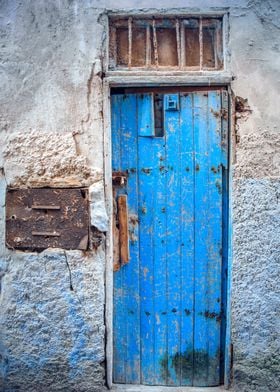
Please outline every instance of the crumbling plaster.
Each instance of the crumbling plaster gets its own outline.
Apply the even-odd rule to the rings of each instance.
[[[280,211],[279,207],[280,165],[279,149],[280,145],[279,120],[280,114],[279,105],[276,104],[279,99],[279,71],[280,67],[279,44],[279,25],[280,3],[276,1],[249,1],[245,10],[233,10],[231,17],[230,47],[232,72],[236,77],[231,86],[236,95],[246,98],[250,111],[237,117],[236,129],[239,142],[236,146],[236,162],[233,168],[232,200],[233,204],[233,247],[232,280],[232,332],[233,354],[233,388],[238,391],[253,391],[264,392],[278,390],[280,382],[279,305],[279,290],[278,283],[280,259]]]
[[[3,1],[1,5],[1,122],[0,164],[1,170],[0,259],[0,309],[0,391],[50,391],[101,391],[105,382],[104,367],[105,328],[104,319],[105,293],[104,287],[105,257],[104,235],[100,232],[106,232],[108,221],[104,203],[103,156],[102,84],[99,54],[102,43],[103,26],[97,23],[98,12],[85,2],[81,8],[75,1],[71,6],[67,3]],[[5,187],[89,187],[92,234],[92,249],[86,252],[55,249],[47,250],[40,254],[7,250],[5,246]],[[96,44],[92,45],[92,37],[96,39]]]
[[[105,209],[103,174],[104,169],[102,64],[106,34],[103,13],[112,8],[133,11],[131,1],[92,0],[34,1],[3,0],[0,5],[1,45],[0,183],[0,390],[7,391],[101,391],[104,381],[104,354],[105,336],[104,317],[105,251],[104,236],[100,236],[96,247],[87,253],[77,251],[47,250],[40,254],[11,251],[5,248],[5,187],[53,186],[68,187],[90,186],[91,225],[100,233],[108,230],[108,219]],[[236,391],[275,392],[279,383],[279,299],[278,295],[279,257],[279,104],[280,35],[279,30],[280,3],[276,0],[218,0],[214,2],[209,0],[174,0],[172,4],[173,12],[178,13],[182,10],[192,12],[213,11],[219,7],[228,7],[230,28],[229,43],[229,71],[234,77],[231,87],[236,95],[247,99],[251,112],[237,117],[236,130],[238,141],[234,154],[237,160],[233,166],[233,259],[232,304],[233,386]],[[168,12],[171,1],[161,0],[158,7],[150,12]],[[149,11],[149,0],[138,0],[136,13]]]

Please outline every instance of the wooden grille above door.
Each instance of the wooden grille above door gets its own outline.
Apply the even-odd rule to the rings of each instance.
[[[223,68],[223,55],[222,18],[213,17],[211,18],[186,18],[182,17],[158,18],[141,18],[135,17],[117,18],[110,18],[109,70],[128,69],[162,69],[185,70],[219,70]]]

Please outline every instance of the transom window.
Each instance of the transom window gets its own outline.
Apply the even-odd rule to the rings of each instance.
[[[187,18],[183,17],[173,18],[148,18],[128,17],[124,18],[110,18],[109,70],[126,69],[161,69],[186,70],[218,70],[223,68],[222,18],[194,18]]]

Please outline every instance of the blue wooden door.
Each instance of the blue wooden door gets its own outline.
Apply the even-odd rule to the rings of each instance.
[[[154,99],[154,93],[112,95],[112,130],[113,172],[121,172],[126,178],[114,187],[115,200],[121,195],[127,195],[129,232],[129,262],[117,265],[114,274],[114,333],[113,382],[118,383],[160,385],[179,385],[211,386],[220,384],[223,376],[223,361],[226,295],[227,155],[227,92],[221,89],[200,91],[163,94],[162,133],[157,132]]]

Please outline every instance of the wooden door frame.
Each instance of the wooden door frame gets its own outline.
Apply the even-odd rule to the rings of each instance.
[[[232,213],[231,209],[232,203],[232,166],[234,154],[234,122],[232,119],[234,114],[233,99],[233,94],[231,90],[231,84],[232,78],[227,74],[217,74],[209,76],[195,75],[190,75],[170,76],[169,73],[161,73],[148,76],[111,75],[103,79],[103,110],[104,122],[103,139],[104,147],[104,176],[105,198],[107,211],[109,218],[109,229],[106,236],[105,259],[106,259],[105,274],[105,308],[106,346],[105,350],[106,362],[106,380],[108,388],[111,389],[112,385],[113,363],[113,223],[113,201],[112,178],[112,158],[111,135],[111,108],[110,101],[112,88],[117,87],[121,88],[126,87],[136,88],[137,87],[178,87],[182,86],[187,87],[207,87],[211,86],[222,87],[226,87],[229,95],[229,121],[228,132],[229,152],[228,161],[229,165],[228,174],[229,189],[228,200],[228,268],[227,291],[226,338],[225,344],[224,385],[226,389],[230,388],[232,355],[231,334],[231,276],[232,254]]]

